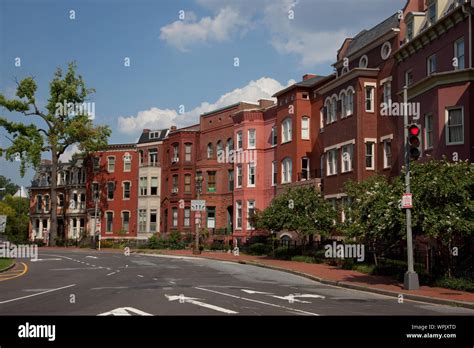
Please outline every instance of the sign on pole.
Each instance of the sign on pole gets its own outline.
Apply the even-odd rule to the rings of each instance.
[[[191,200],[191,211],[205,211],[206,203],[206,201],[204,200]]]
[[[412,203],[412,194],[410,193],[404,193],[402,199],[402,208],[405,209],[409,209],[413,208]]]
[[[7,216],[5,215],[0,215],[0,233],[4,233],[6,228]]]

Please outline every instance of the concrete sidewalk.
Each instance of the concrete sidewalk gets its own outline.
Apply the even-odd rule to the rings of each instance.
[[[403,289],[403,285],[390,277],[370,275],[350,270],[345,270],[324,264],[312,264],[300,262],[276,260],[265,256],[259,256],[243,255],[237,256],[222,252],[204,252],[197,257],[242,263],[265,267],[288,272],[306,277],[326,284],[398,297],[401,293],[405,299],[441,304],[460,306],[474,309],[474,293],[465,292],[449,289],[425,286],[421,286],[419,290],[408,291]],[[156,253],[171,255],[193,257],[192,250],[161,250]]]

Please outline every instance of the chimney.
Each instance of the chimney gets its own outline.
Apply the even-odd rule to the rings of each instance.
[[[316,77],[318,75],[312,74],[307,74],[303,75],[303,81],[305,81],[312,78]]]
[[[148,133],[152,130],[149,129],[143,129],[143,133]]]
[[[177,130],[177,127],[174,125],[170,127],[170,131],[172,132]]]
[[[271,106],[274,105],[274,101],[273,100],[265,99],[262,99],[258,100],[258,101],[260,108],[266,108]]]

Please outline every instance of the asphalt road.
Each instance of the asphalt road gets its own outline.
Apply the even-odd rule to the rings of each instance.
[[[40,250],[38,261],[22,260],[28,267],[26,274],[10,279],[0,280],[0,315],[457,315],[474,315],[474,310],[404,300],[401,304],[395,298],[325,285],[308,279],[283,272],[247,265],[219,261],[180,257],[139,255],[133,254],[127,256],[120,252],[100,252],[88,250],[50,250]]]

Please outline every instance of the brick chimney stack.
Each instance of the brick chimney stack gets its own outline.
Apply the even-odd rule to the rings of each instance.
[[[265,99],[262,99],[258,100],[258,101],[260,108],[266,108],[274,105],[274,101],[273,100]]]
[[[312,78],[316,77],[318,75],[312,74],[307,74],[303,75],[303,81],[305,81]]]
[[[174,125],[170,127],[170,131],[176,131],[177,129],[178,128]]]
[[[143,129],[143,133],[148,133],[152,130],[149,129]]]

